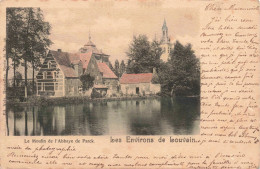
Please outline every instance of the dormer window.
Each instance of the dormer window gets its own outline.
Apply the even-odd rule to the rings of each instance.
[[[48,68],[51,68],[51,62],[48,62]]]

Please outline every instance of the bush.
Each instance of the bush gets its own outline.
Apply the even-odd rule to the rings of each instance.
[[[92,99],[97,98],[102,98],[102,94],[96,91],[96,89],[93,89],[91,95],[91,97]]]

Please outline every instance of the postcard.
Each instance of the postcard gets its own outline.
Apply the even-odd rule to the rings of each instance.
[[[0,168],[117,168],[121,169],[140,168],[201,169],[256,169],[260,168],[259,128],[259,2],[254,0],[233,1],[145,0],[60,0],[56,1],[46,0],[11,1],[11,0],[0,1],[1,37],[1,89]]]

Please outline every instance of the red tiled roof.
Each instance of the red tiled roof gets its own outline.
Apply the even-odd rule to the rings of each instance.
[[[92,52],[91,51],[87,53],[80,53],[80,60],[82,61],[83,67],[84,68],[86,69],[87,68],[92,55]]]
[[[78,64],[82,61],[81,60],[79,56],[79,54],[75,53],[76,54],[69,54],[69,58],[72,64]]]
[[[87,68],[92,55],[92,52],[84,53],[72,53],[62,52],[54,51],[50,51],[50,52],[62,70],[66,78],[67,77],[77,77],[76,74],[76,73],[73,67],[73,64],[77,64],[81,62],[82,62],[82,66],[83,68]]]
[[[123,84],[129,84],[144,83],[150,83],[152,79],[153,74],[151,73],[144,73],[140,74],[123,74],[121,78],[120,79],[120,83]]]
[[[114,73],[107,65],[106,63],[98,63],[98,67],[100,72],[103,73],[103,78],[118,78]]]

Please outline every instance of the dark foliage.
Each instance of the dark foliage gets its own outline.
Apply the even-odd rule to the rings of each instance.
[[[82,90],[85,91],[92,87],[93,87],[95,78],[93,77],[89,74],[84,74],[80,76],[80,80],[82,84]]]

